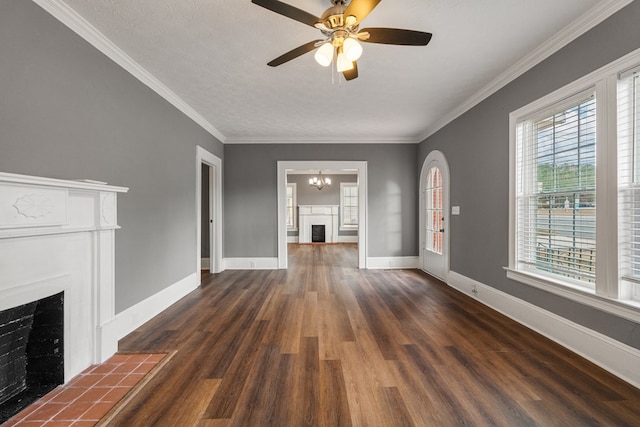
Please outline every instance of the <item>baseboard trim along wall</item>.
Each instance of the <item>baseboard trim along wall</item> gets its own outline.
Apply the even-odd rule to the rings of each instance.
[[[407,256],[403,257],[367,257],[367,269],[415,269],[419,268],[419,257],[415,256]]]
[[[223,261],[224,270],[269,270],[278,269],[278,258],[224,258]]]
[[[101,327],[102,336],[108,338],[105,342],[114,343],[115,348],[109,349],[104,349],[104,352],[109,352],[114,355],[117,351],[117,342],[124,337],[151,319],[194,290],[200,285],[199,272],[198,274],[194,273],[127,309],[115,315],[114,319]]]
[[[640,388],[640,350],[628,346],[609,337],[587,328],[541,308],[472,279],[458,273],[451,271],[448,276],[448,285],[468,295],[482,303],[567,348],[633,385]]]
[[[210,258],[201,258],[201,269],[204,270],[209,270],[210,268]]]

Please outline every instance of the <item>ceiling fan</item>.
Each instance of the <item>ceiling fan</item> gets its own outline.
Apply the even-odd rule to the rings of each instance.
[[[307,12],[277,0],[252,0],[253,3],[279,14],[316,28],[324,35],[323,39],[314,40],[296,48],[270,61],[268,65],[274,67],[281,65],[315,49],[315,59],[320,65],[329,66],[335,61],[337,71],[342,73],[347,81],[358,77],[357,60],[362,53],[362,47],[359,42],[397,45],[418,46],[426,46],[432,38],[432,33],[402,29],[388,28],[359,28],[360,24],[378,4],[382,0],[331,0],[333,6],[328,8],[319,18]]]

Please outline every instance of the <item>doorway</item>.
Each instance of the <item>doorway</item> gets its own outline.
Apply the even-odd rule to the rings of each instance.
[[[435,150],[428,155],[423,165],[420,180],[420,237],[421,267],[425,272],[446,282],[449,270],[449,169],[444,155],[439,151]]]
[[[366,268],[366,256],[367,250],[366,245],[367,227],[366,202],[367,188],[367,161],[278,161],[277,191],[278,219],[278,269],[287,269],[288,260],[287,239],[287,172],[297,170],[353,170],[353,173],[357,175],[358,187],[358,216],[359,220],[358,229],[358,268]]]
[[[197,145],[196,168],[196,270],[199,276],[204,264],[205,269],[209,269],[211,273],[219,273],[222,269],[222,163],[221,159]],[[208,258],[203,258],[203,248],[208,248]],[[203,188],[208,189],[203,193]],[[202,232],[208,228],[208,232]],[[205,182],[202,178],[207,177]]]

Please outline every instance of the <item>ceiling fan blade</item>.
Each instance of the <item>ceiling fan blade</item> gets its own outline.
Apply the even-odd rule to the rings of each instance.
[[[349,70],[343,72],[343,75],[347,81],[353,80],[354,79],[358,77],[358,71],[357,62],[353,60],[353,69]]]
[[[303,10],[276,0],[252,0],[252,3],[263,7],[274,12],[284,16],[308,25],[313,26],[321,20],[319,18]]]
[[[369,33],[369,38],[359,38],[362,42],[385,44],[401,45],[420,46],[424,46],[428,44],[432,37],[431,33],[403,29],[385,28],[367,28],[359,31],[359,33]]]
[[[362,22],[368,15],[378,4],[382,0],[351,0],[347,8],[344,13],[344,17],[351,16],[355,16],[357,20],[356,23]]]
[[[296,48],[270,61],[267,65],[274,67],[281,65],[315,49],[318,42],[322,42],[322,40],[314,40]]]

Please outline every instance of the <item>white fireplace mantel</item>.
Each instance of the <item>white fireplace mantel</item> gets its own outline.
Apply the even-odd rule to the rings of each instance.
[[[338,220],[339,206],[335,205],[299,205],[299,243],[312,243],[312,225],[325,225],[325,241],[328,243],[336,243],[338,240]]]
[[[64,292],[64,359],[65,382],[92,364],[104,361],[117,350],[117,341],[108,334],[103,334],[103,327],[114,319],[115,312],[114,287],[114,269],[115,230],[119,228],[117,224],[117,193],[128,192],[127,188],[107,185],[99,182],[86,180],[73,181],[4,173],[0,173],[0,311],[59,293]]]

